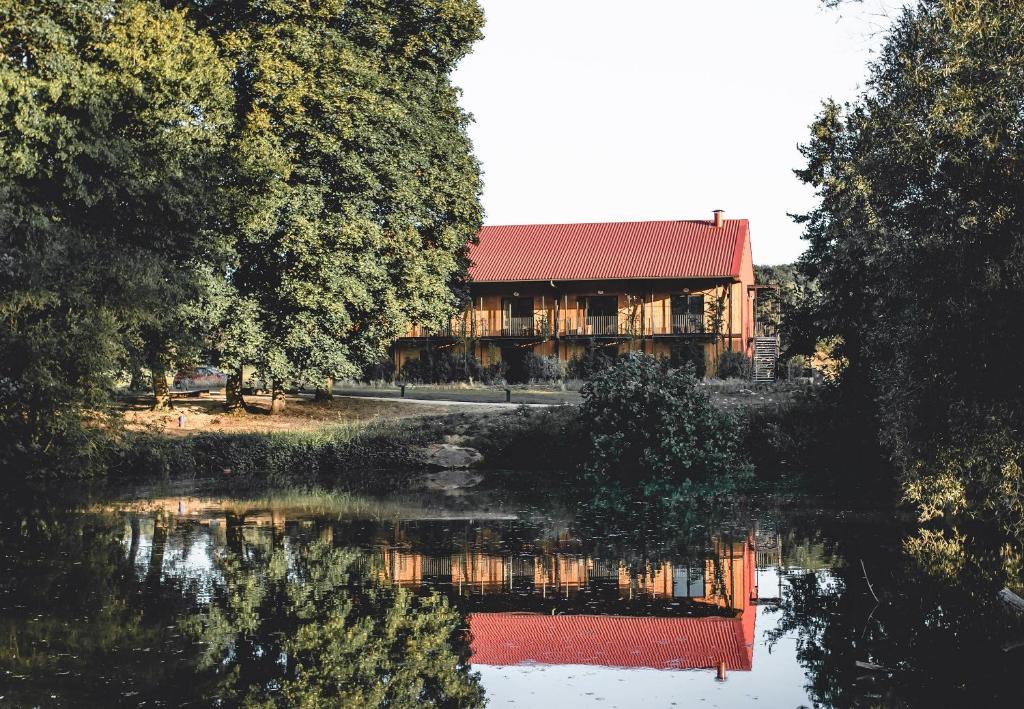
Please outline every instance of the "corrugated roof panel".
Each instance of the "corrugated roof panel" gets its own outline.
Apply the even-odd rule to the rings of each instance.
[[[480,231],[479,243],[470,247],[470,277],[477,282],[676,278],[739,277],[739,266],[744,245],[749,236],[748,220],[725,220],[722,227],[716,227],[708,220],[495,226],[486,226]]]

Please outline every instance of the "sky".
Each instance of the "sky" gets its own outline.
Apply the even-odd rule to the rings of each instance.
[[[728,218],[749,218],[755,263],[774,264],[794,261],[803,250],[799,227],[786,214],[807,211],[814,203],[814,193],[791,172],[803,164],[797,145],[807,140],[809,125],[828,96],[843,101],[855,98],[867,75],[867,66],[902,3],[897,0],[866,0],[838,11],[825,9],[815,0],[480,0],[486,14],[485,36],[455,71],[454,82],[463,90],[461,105],[475,118],[469,132],[484,172],[485,224],[548,223],[710,218],[713,209],[724,209]]]

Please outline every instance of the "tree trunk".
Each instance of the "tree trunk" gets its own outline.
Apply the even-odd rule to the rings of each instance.
[[[315,396],[315,401],[324,402],[333,400],[333,388],[334,382],[333,378],[329,377],[324,380],[323,386],[316,389]]]
[[[285,394],[283,384],[280,380],[273,380],[271,384],[271,399],[270,414],[275,415],[283,413],[285,406]]]
[[[226,383],[225,394],[226,398],[225,409],[228,413],[232,413],[240,411],[244,409],[244,400],[242,392],[242,375],[241,366],[230,372]]]
[[[145,375],[141,367],[137,364],[133,364],[131,368],[131,377],[129,385],[129,390],[133,392],[139,392],[143,391],[147,388]]]
[[[167,372],[166,365],[161,361],[157,359],[151,364],[152,382],[154,397],[152,407],[153,411],[173,409],[167,380]]]

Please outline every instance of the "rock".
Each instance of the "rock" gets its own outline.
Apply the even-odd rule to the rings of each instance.
[[[428,490],[439,491],[451,496],[460,496],[465,494],[465,490],[479,484],[483,479],[480,474],[464,470],[448,469],[427,475],[423,480],[423,487]]]
[[[419,460],[425,464],[447,469],[470,467],[479,463],[483,460],[482,453],[472,448],[459,446],[449,443],[431,444],[424,448],[419,449]]]

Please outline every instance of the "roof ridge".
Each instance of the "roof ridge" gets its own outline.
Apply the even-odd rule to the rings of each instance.
[[[674,224],[678,223],[693,224],[703,224],[713,228],[713,220],[709,219],[649,219],[647,220],[628,220],[581,222],[542,222],[520,223],[486,224],[482,225],[481,229],[496,228],[539,227],[599,226],[633,224]],[[740,218],[730,219],[726,218],[723,224],[749,222],[748,218]]]

